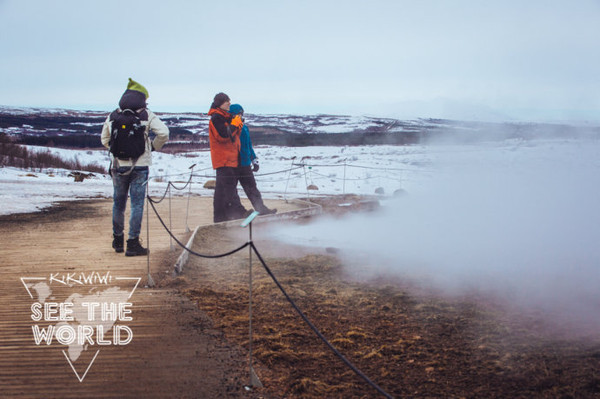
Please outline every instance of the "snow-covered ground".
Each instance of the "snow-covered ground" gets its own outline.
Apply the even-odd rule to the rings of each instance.
[[[374,195],[376,191],[390,197],[397,190],[402,189],[409,193],[420,189],[431,178],[441,173],[439,160],[451,155],[452,162],[459,162],[477,167],[477,163],[496,164],[498,168],[511,168],[515,161],[521,159],[555,160],[559,162],[581,161],[582,152],[600,154],[599,141],[578,139],[532,140],[518,140],[462,145],[445,144],[439,145],[328,147],[289,147],[257,146],[255,150],[260,160],[260,170],[256,175],[258,187],[266,198],[300,197],[319,195],[350,193]],[[92,198],[110,198],[112,194],[112,183],[109,175],[97,175],[82,182],[75,182],[67,170],[48,169],[32,171],[6,167],[0,169],[0,183],[2,187],[0,194],[0,214],[6,214],[37,211],[56,202]],[[189,178],[191,165],[195,165],[191,189],[193,194],[212,195],[213,191],[203,188],[205,181],[214,179],[209,151],[173,155],[159,152],[153,154],[150,187],[151,195],[163,195],[170,180],[176,187],[183,187]],[[58,149],[49,150],[65,159],[78,159],[82,164],[93,163],[104,165],[109,163],[106,151],[89,151]],[[592,169],[600,169],[600,156],[585,156],[586,161]],[[173,189],[173,195],[186,195],[187,189],[179,191]],[[46,151],[44,147],[28,147],[33,150]],[[309,185],[315,185],[319,190],[306,190]]]
[[[399,188],[406,189],[427,173],[428,154],[425,147],[414,146],[406,147],[382,146],[356,147],[306,147],[298,148],[257,146],[255,150],[260,160],[260,171],[255,174],[258,186],[265,198],[302,197],[313,195],[350,193],[373,194],[377,188],[383,188],[384,193],[391,194]],[[0,214],[38,211],[56,202],[92,198],[108,198],[112,196],[112,181],[108,175],[96,175],[81,182],[75,182],[73,177],[68,176],[71,171],[58,169],[26,170],[7,167],[0,168],[1,202]],[[212,195],[214,190],[202,188],[205,182],[214,178],[215,174],[211,164],[209,150],[192,153],[174,155],[158,152],[153,154],[150,187],[151,195],[163,195],[170,180],[177,188],[183,187],[190,177],[190,166],[194,165],[191,189],[193,194]],[[77,160],[82,164],[94,163],[108,166],[109,160],[106,151],[83,151],[29,146],[32,151],[49,151],[67,160]],[[187,195],[188,187],[184,190],[172,190],[172,195]],[[309,185],[317,186],[318,190],[306,190]],[[240,187],[240,195],[244,195]]]

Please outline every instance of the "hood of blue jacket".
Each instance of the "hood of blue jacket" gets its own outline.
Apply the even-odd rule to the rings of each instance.
[[[229,113],[232,115],[236,115],[242,113],[244,111],[241,105],[239,104],[231,104],[229,109]]]

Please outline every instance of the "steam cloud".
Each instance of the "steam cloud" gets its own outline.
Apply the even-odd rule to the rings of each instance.
[[[432,152],[437,152],[434,176],[408,195],[393,201],[380,212],[352,216],[341,220],[322,220],[303,226],[289,227],[274,234],[285,240],[314,243],[320,246],[334,246],[354,260],[361,254],[368,257],[369,273],[376,275],[391,273],[426,282],[451,293],[458,293],[473,289],[507,299],[518,305],[545,311],[549,316],[577,326],[600,327],[600,143],[594,140],[540,141],[497,145],[431,147]]]

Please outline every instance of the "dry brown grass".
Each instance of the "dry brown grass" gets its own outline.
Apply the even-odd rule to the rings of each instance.
[[[390,394],[400,397],[462,397],[519,398],[592,397],[600,394],[600,375],[594,370],[600,370],[600,342],[585,345],[540,338],[537,332],[493,306],[487,307],[482,298],[445,299],[431,294],[414,294],[399,282],[356,283],[342,279],[343,266],[337,258],[319,253],[295,258],[266,258],[269,266],[299,306],[319,329],[346,357]],[[296,314],[268,276],[259,270],[255,272],[253,295],[254,357],[266,397],[325,397],[330,398],[377,397],[377,393],[343,364],[315,335]],[[222,262],[218,267],[203,266],[199,270],[203,275],[184,292],[221,327],[230,340],[244,347],[248,346],[248,296],[246,260],[241,258]]]

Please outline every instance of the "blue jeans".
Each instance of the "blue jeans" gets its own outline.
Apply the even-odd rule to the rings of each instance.
[[[124,227],[125,210],[127,205],[128,191],[131,198],[131,210],[129,224],[129,239],[133,239],[139,237],[143,215],[147,183],[149,172],[147,165],[142,167],[136,167],[127,175],[118,175],[127,171],[131,168],[127,167],[121,167],[117,169],[117,173],[113,173],[114,200],[113,207],[113,233],[116,235],[123,235]]]

